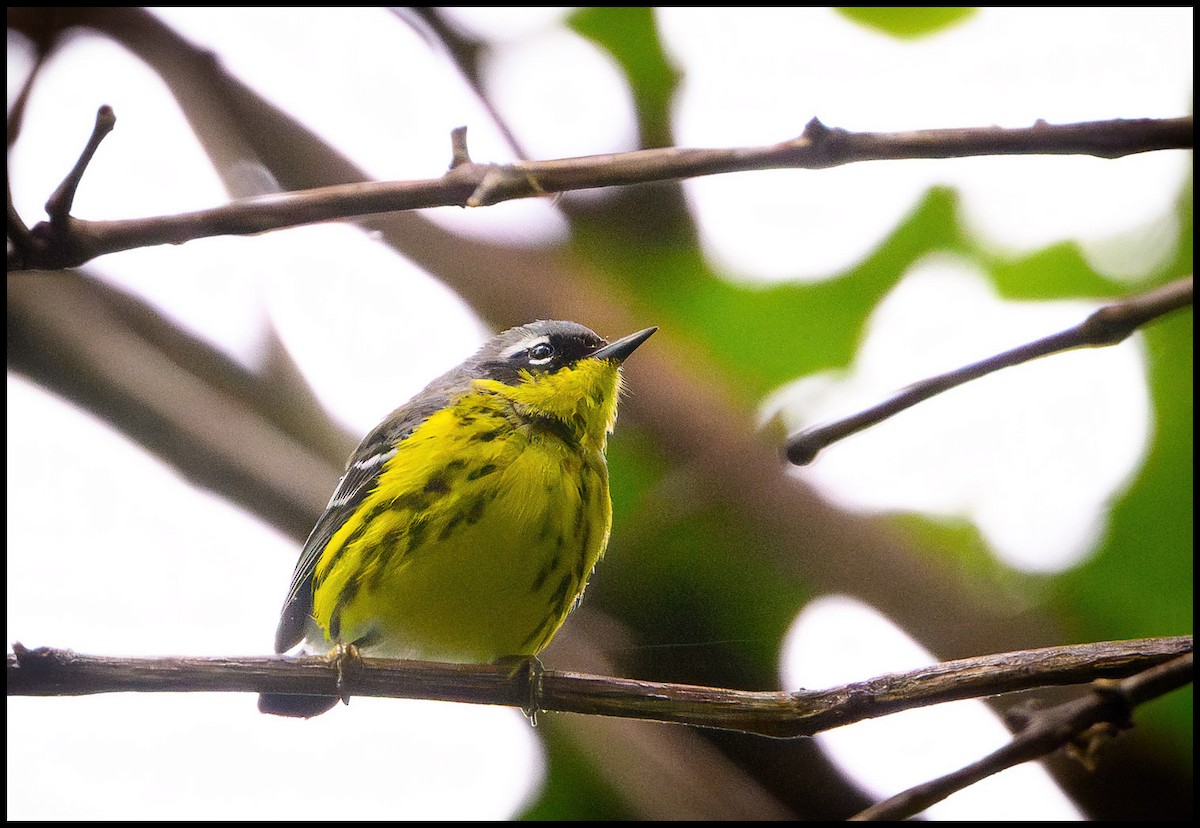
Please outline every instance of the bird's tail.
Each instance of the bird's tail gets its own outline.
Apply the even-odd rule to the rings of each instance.
[[[311,718],[321,714],[333,708],[339,702],[339,697],[334,696],[264,693],[259,696],[258,707],[260,712],[275,715],[298,718]]]

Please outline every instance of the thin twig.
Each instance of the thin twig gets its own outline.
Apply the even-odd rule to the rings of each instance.
[[[952,794],[1005,769],[1046,756],[1063,746],[1075,747],[1082,761],[1088,762],[1104,739],[1132,726],[1130,718],[1134,707],[1191,683],[1193,676],[1193,654],[1189,653],[1117,682],[1107,680],[1097,681],[1089,695],[1039,712],[1026,718],[1021,729],[1009,744],[986,757],[953,773],[914,787],[869,808],[852,817],[852,821],[902,820],[916,815]]]
[[[392,13],[407,24],[434,48],[442,52],[474,94],[475,98],[488,114],[490,122],[497,127],[518,158],[526,158],[527,154],[510,128],[506,119],[502,117],[491,99],[484,91],[481,79],[480,54],[486,50],[484,45],[448,24],[441,13],[435,7],[391,7]]]
[[[77,189],[87,168],[104,138],[111,132],[115,125],[116,117],[111,107],[104,105],[98,109],[93,130],[77,162],[60,185],[46,202],[45,208],[52,224],[62,223],[69,219]]]
[[[813,118],[799,137],[776,144],[756,147],[713,149],[664,148],[545,161],[522,161],[510,164],[458,163],[440,178],[414,181],[364,182],[238,201],[223,206],[176,215],[109,221],[72,220],[67,229],[43,222],[33,228],[41,243],[22,267],[52,269],[77,266],[99,255],[138,247],[178,243],[218,235],[249,235],[277,229],[351,217],[440,206],[486,206],[504,201],[575,190],[628,185],[753,170],[776,169],[818,169],[865,161],[1009,154],[1085,154],[1111,158],[1148,151],[1192,148],[1192,117],[1168,119],[1111,120],[1061,125],[1038,124],[1020,129],[993,127],[924,130],[892,133],[858,133],[827,127]],[[466,155],[465,141],[455,149],[456,160]]]
[[[912,708],[956,700],[1126,676],[1192,651],[1192,636],[1065,646],[957,660],[818,691],[746,691],[580,674],[546,670],[540,676],[537,704],[539,710],[644,719],[782,737],[809,736],[827,729]],[[352,695],[411,698],[529,707],[530,687],[525,671],[514,671],[511,665],[466,665],[363,658],[363,669],[342,675],[324,657],[166,658],[134,658],[85,655],[54,648],[27,649],[15,643],[7,663],[8,695],[51,696],[123,692],[275,692],[330,695],[342,692]]]
[[[952,371],[914,383],[883,402],[848,417],[800,431],[787,440],[786,455],[789,461],[797,465],[805,465],[812,462],[820,451],[835,442],[879,423],[933,396],[1003,368],[1011,367],[1050,354],[1085,347],[1098,347],[1118,344],[1141,326],[1170,312],[1191,305],[1193,300],[1193,278],[1188,276],[1140,295],[1102,307],[1077,326]]]
[[[451,158],[450,170],[466,164],[467,165],[472,164],[466,138],[467,130],[467,126],[460,126],[451,131],[452,159]]]

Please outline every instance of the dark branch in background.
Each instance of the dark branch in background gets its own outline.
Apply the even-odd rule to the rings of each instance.
[[[819,169],[863,161],[958,157],[1005,154],[1084,154],[1110,158],[1149,151],[1192,148],[1192,117],[1170,119],[1111,120],[1063,125],[1038,124],[1017,130],[994,127],[925,130],[893,133],[858,133],[827,127],[813,118],[799,137],[772,146],[720,149],[665,148],[546,161],[524,161],[508,164],[458,162],[441,178],[415,181],[364,182],[243,200],[220,207],[169,216],[110,221],[90,221],[59,215],[33,226],[36,244],[22,259],[9,262],[9,269],[75,267],[105,253],[158,244],[175,244],[215,235],[244,235],[336,219],[440,206],[486,206],[508,200],[563,192],[764,169]],[[454,159],[465,156],[465,138],[455,138]]]
[[[1193,305],[1193,278],[1188,276],[1135,297],[1113,303],[1099,309],[1077,326],[955,370],[914,383],[882,403],[850,416],[827,424],[806,429],[789,438],[786,444],[786,457],[795,465],[805,465],[813,461],[820,451],[835,442],[879,423],[919,403],[945,391],[1003,368],[1014,366],[1050,354],[1085,347],[1098,347],[1119,344],[1143,325],[1173,311]]]
[[[818,691],[756,692],[550,671],[541,671],[534,699],[537,710],[634,718],[780,737],[810,736],[828,729],[913,708],[957,700],[1128,676],[1192,651],[1192,636],[1056,647],[958,660]],[[7,660],[7,695],[52,696],[124,692],[281,692],[419,698],[528,708],[532,695],[527,672],[508,665],[471,665],[362,659],[362,667],[340,676],[336,667],[323,657],[165,658],[129,658],[90,656],[53,648],[26,649],[17,642]]]
[[[180,330],[144,303],[105,284],[67,272],[28,272],[8,275],[6,293],[7,367],[23,374],[97,414],[175,468],[187,480],[218,493],[301,541],[323,506],[354,442],[352,436],[305,433],[292,423],[320,421],[312,414],[320,408],[296,383],[280,384],[270,362],[258,374],[248,371],[206,343]]]
[[[1030,715],[1022,722],[1016,736],[1009,744],[977,762],[945,776],[914,787],[869,808],[851,819],[857,821],[896,821],[912,817],[952,794],[1005,769],[1046,756],[1064,746],[1075,749],[1081,761],[1090,766],[1092,757],[1105,739],[1133,726],[1131,714],[1137,706],[1191,683],[1193,679],[1193,654],[1189,653],[1117,682],[1109,680],[1097,681],[1089,695]]]
[[[7,250],[6,255],[9,261],[22,261],[28,258],[34,246],[31,232],[18,213],[13,202],[10,176],[6,176],[7,230],[6,228]],[[21,131],[30,92],[44,62],[45,48],[39,48],[34,65],[26,78],[25,82],[9,108],[6,132],[6,147],[10,152]]]
[[[31,233],[16,210],[13,202],[11,186],[11,180],[6,178],[7,218],[7,257],[9,262],[28,260],[34,248],[34,241]]]

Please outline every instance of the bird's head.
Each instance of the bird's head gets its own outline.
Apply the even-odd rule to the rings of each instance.
[[[521,416],[552,421],[565,426],[575,439],[602,449],[615,421],[621,382],[619,369],[624,360],[658,329],[649,328],[610,343],[583,325],[564,321],[539,321],[507,330],[490,340],[471,360],[475,387],[505,396]]]

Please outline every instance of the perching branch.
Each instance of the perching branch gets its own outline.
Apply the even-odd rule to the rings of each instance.
[[[1117,682],[1104,679],[1095,683],[1091,694],[1033,714],[1025,718],[1013,740],[1009,744],[978,761],[950,774],[914,787],[871,807],[852,817],[853,821],[901,820],[914,816],[951,794],[1005,769],[1046,756],[1064,746],[1074,750],[1082,762],[1090,766],[1094,753],[1106,738],[1114,737],[1120,730],[1132,727],[1131,714],[1135,707],[1191,683],[1193,678],[1193,654],[1189,653]]]
[[[820,451],[835,442],[879,423],[919,403],[950,389],[1003,368],[1014,366],[1050,354],[1085,347],[1098,347],[1118,344],[1140,327],[1172,311],[1193,305],[1193,278],[1188,276],[1135,297],[1110,304],[1097,310],[1079,325],[958,369],[914,383],[888,399],[868,409],[830,423],[803,430],[789,438],[786,444],[786,457],[795,465],[805,465],[813,461]]]
[[[339,676],[337,669],[324,657],[134,658],[83,655],[54,648],[27,649],[16,643],[7,659],[8,695],[34,696],[80,695],[113,692],[282,692],[415,698],[510,706],[552,712],[569,712],[676,723],[778,737],[810,736],[827,729],[912,708],[950,701],[1127,676],[1193,651],[1192,636],[1055,647],[957,660],[823,690],[754,692],[542,670],[532,691],[528,672],[508,665],[467,665],[363,658],[362,667]]]
[[[358,216],[442,206],[481,207],[509,200],[584,189],[622,186],[743,171],[774,169],[820,169],[864,161],[1022,154],[1084,154],[1107,158],[1165,149],[1190,149],[1193,144],[1191,116],[1171,119],[1119,119],[1052,126],[1040,121],[1031,127],[1014,129],[995,127],[923,130],[891,133],[857,132],[827,127],[814,117],[797,138],[766,146],[710,149],[660,148],[565,159],[498,164],[470,162],[463,134],[453,139],[453,166],[439,178],[413,181],[364,182],[236,201],[223,206],[174,215],[111,221],[88,221],[57,213],[32,228],[37,244],[22,256],[10,258],[9,269],[56,269],[77,266],[106,253],[159,244],[175,244],[216,235],[249,235],[277,229]],[[80,173],[89,155],[86,150],[76,168]]]

